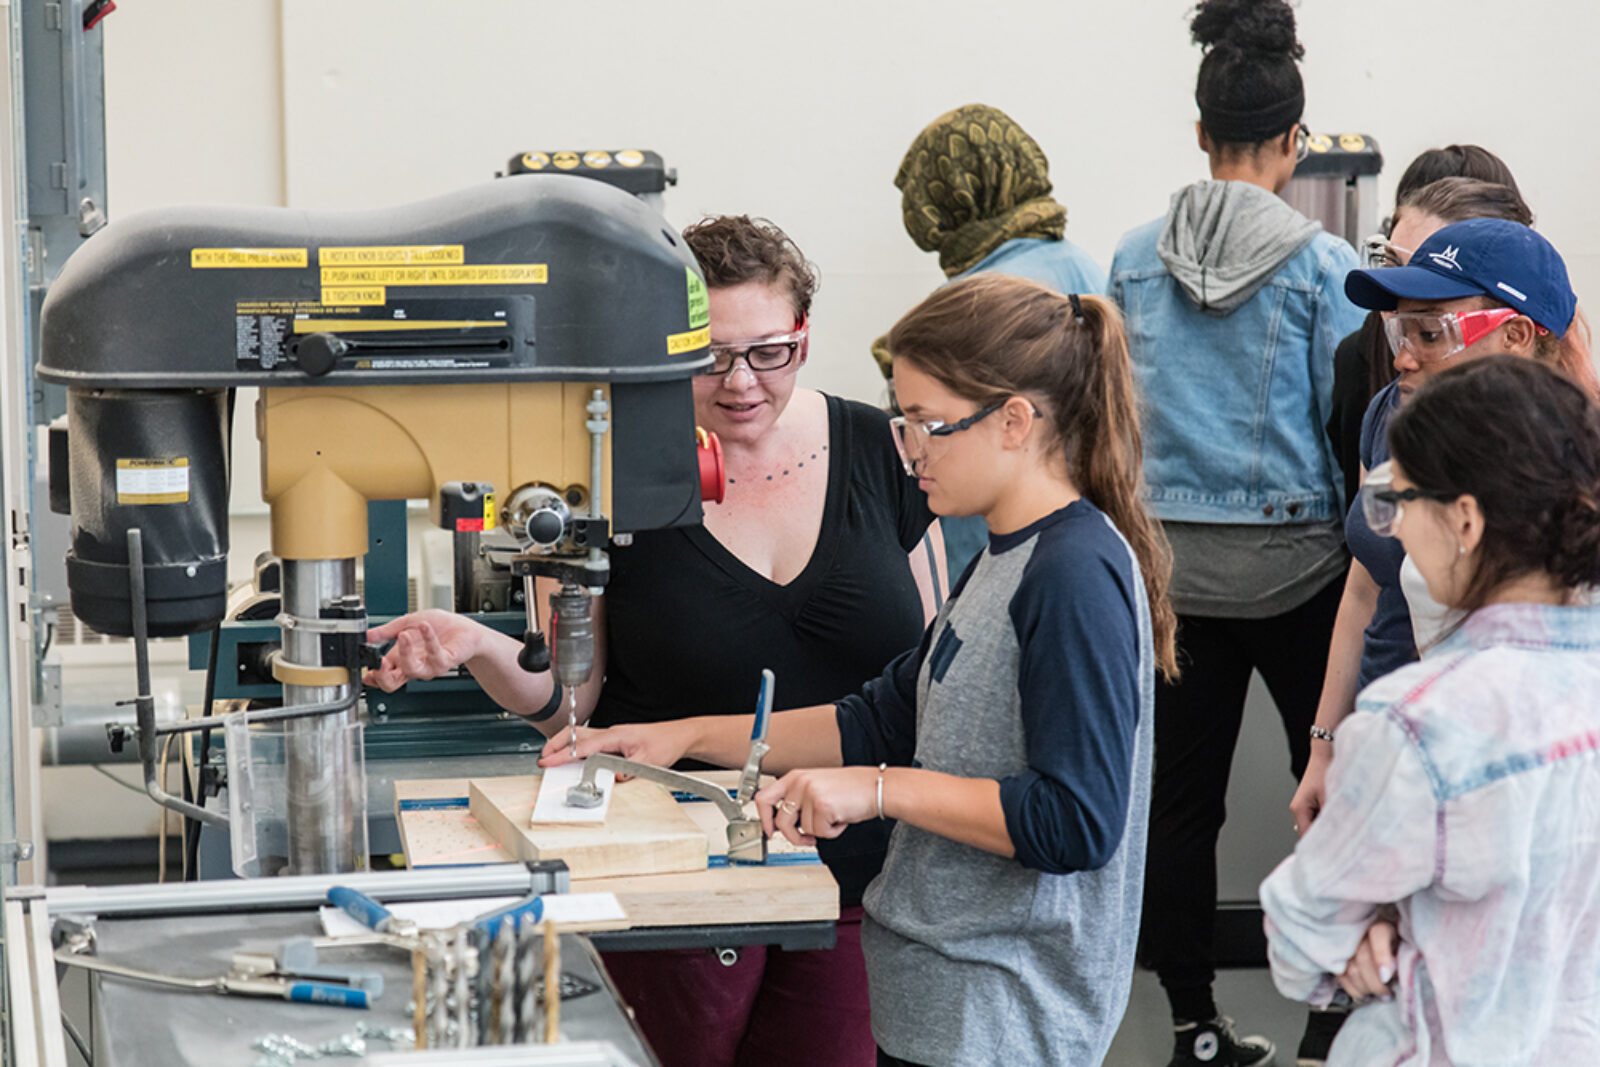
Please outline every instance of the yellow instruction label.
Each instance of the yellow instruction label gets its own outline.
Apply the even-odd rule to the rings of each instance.
[[[418,246],[322,247],[318,249],[320,266],[366,266],[428,264],[433,265],[451,265],[464,263],[464,245],[426,245]]]
[[[667,350],[669,355],[680,355],[709,345],[710,341],[709,326],[696,330],[667,336]]]
[[[196,248],[191,250],[191,269],[242,268],[305,268],[308,264],[308,253],[306,248]]]
[[[352,287],[323,288],[321,292],[321,303],[325,306],[383,306],[386,301],[386,289],[382,286]]]
[[[687,285],[688,325],[694,329],[708,326],[710,320],[708,294],[704,281],[693,269],[686,267]]]
[[[141,505],[171,503],[186,503],[189,498],[189,462],[186,456],[170,459],[136,458],[117,460],[116,481],[118,505]]]
[[[335,267],[322,266],[320,279],[323,287],[486,285],[525,284],[544,284],[548,280],[547,264],[503,264],[499,265],[454,266]]]

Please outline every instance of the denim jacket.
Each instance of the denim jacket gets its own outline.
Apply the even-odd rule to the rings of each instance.
[[[1123,236],[1111,267],[1110,295],[1124,312],[1131,354],[1142,393],[1144,469],[1153,513],[1162,520],[1222,524],[1305,523],[1342,518],[1342,477],[1324,427],[1330,414],[1334,351],[1340,339],[1360,326],[1364,314],[1344,297],[1343,278],[1358,265],[1355,253],[1345,241],[1321,232],[1277,270],[1269,282],[1234,311],[1223,316],[1200,311],[1169,272],[1156,250],[1166,220],[1160,218]]]
[[[1332,1048],[1327,1067],[1576,1065],[1600,1063],[1600,606],[1553,607],[1522,603],[1481,608],[1426,658],[1382,678],[1361,692],[1356,710],[1338,729],[1324,807],[1297,847],[1261,886],[1274,979],[1284,995],[1323,1004],[1381,905],[1392,905],[1401,938],[1393,999],[1357,1008]]]

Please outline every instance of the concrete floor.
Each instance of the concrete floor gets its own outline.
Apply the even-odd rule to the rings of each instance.
[[[1307,1008],[1279,996],[1266,969],[1239,969],[1220,972],[1214,990],[1220,1010],[1234,1018],[1240,1035],[1265,1035],[1277,1045],[1279,1067],[1291,1067],[1305,1024]],[[1166,998],[1153,972],[1136,972],[1127,1012],[1105,1063],[1105,1067],[1164,1067],[1173,1054],[1173,1036]]]

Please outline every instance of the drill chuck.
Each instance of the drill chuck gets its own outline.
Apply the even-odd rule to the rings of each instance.
[[[594,662],[594,631],[591,607],[592,599],[589,593],[576,586],[566,586],[551,596],[553,646],[553,668],[556,681],[564,687],[573,688],[586,682],[591,674]]]

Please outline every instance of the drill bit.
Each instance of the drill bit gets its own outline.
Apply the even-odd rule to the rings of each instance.
[[[567,691],[568,695],[568,703],[570,738],[570,750],[575,757],[577,741],[576,733],[577,729],[577,692],[576,687],[569,687]]]
[[[459,1049],[473,1046],[472,1005],[469,984],[476,956],[468,940],[468,926],[462,925],[455,928],[453,950],[455,974],[454,996],[455,1020],[457,1025],[456,1045]]]
[[[556,1044],[559,1039],[559,1015],[561,998],[560,987],[560,951],[559,936],[553,923],[547,921],[542,924],[544,935],[544,992],[545,1008],[543,1040],[545,1044]]]
[[[531,1042],[536,1017],[537,989],[535,975],[537,964],[537,947],[535,926],[530,922],[519,923],[516,956],[516,981],[517,1003],[514,1038],[517,1045]]]
[[[511,1045],[514,1035],[515,1011],[515,972],[516,922],[509,917],[502,920],[495,936],[492,951],[494,972],[491,987],[490,1043],[502,1045]]]

